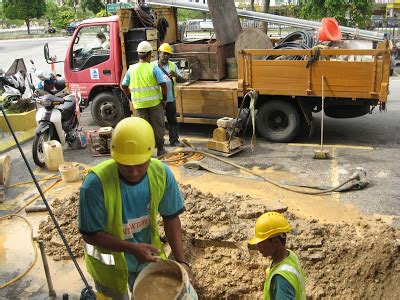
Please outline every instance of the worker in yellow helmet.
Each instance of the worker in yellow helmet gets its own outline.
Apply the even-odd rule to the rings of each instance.
[[[249,241],[250,247],[255,248],[265,257],[269,257],[273,260],[266,272],[267,276],[264,284],[263,297],[264,300],[270,299],[274,300],[279,299],[294,299],[298,300],[305,299],[304,274],[297,256],[293,251],[286,249],[286,233],[292,229],[286,218],[282,215],[276,212],[270,212],[262,214],[257,220],[255,227],[255,236]]]
[[[179,140],[178,128],[178,124],[176,116],[176,100],[174,88],[175,82],[181,83],[186,81],[182,76],[177,65],[169,60],[173,52],[172,47],[168,43],[164,43],[158,48],[159,54],[159,60],[154,62],[153,61],[154,66],[160,69],[164,76],[165,81],[167,86],[167,100],[165,110],[165,112],[168,124],[170,145],[174,147],[180,147],[184,146]]]
[[[137,49],[139,62],[130,66],[121,84],[121,88],[126,95],[130,97],[137,116],[143,118],[149,122],[153,128],[155,134],[155,138],[157,149],[157,156],[160,156],[166,153],[164,146],[165,120],[164,113],[167,97],[167,86],[163,74],[160,70],[150,63],[151,60],[152,48],[151,44],[147,41],[143,41],[138,44]]]
[[[150,124],[144,118],[130,117],[124,119],[118,123],[113,132],[111,144],[111,159],[103,162],[92,168],[86,177],[80,190],[79,211],[79,229],[85,242],[85,263],[88,271],[94,279],[96,290],[104,295],[113,299],[128,299],[128,287],[132,289],[135,279],[148,262],[154,261],[158,258],[166,258],[158,232],[157,215],[160,214],[163,219],[165,234],[171,247],[175,260],[181,264],[191,274],[190,268],[184,254],[182,241],[180,215],[185,209],[180,191],[171,170],[163,163],[151,157],[155,147],[154,133]]]

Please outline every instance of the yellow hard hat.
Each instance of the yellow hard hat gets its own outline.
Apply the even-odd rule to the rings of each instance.
[[[267,239],[277,234],[281,233],[285,233],[289,232],[292,228],[285,217],[279,213],[275,212],[268,212],[263,214],[257,219],[255,227],[255,235],[249,242],[249,244],[254,245]]]
[[[149,160],[155,149],[155,141],[154,132],[150,124],[144,119],[136,117],[129,117],[120,121],[115,128],[112,134],[111,147],[111,157],[117,162],[124,165],[129,165],[129,166],[142,164]]]
[[[172,48],[168,43],[164,43],[161,45],[160,46],[158,50],[160,52],[164,52],[172,54],[173,52]]]

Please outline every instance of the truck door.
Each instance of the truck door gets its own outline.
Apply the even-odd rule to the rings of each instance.
[[[114,53],[117,49],[110,47],[110,37],[117,36],[117,32],[111,32],[117,29],[107,24],[90,25],[79,28],[79,30],[75,35],[68,51],[65,67],[66,81],[70,83],[71,91],[79,89],[84,99],[88,99],[89,94],[93,87],[100,85],[118,85],[117,76],[115,69]]]

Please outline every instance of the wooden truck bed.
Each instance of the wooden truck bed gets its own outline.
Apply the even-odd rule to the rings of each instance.
[[[177,111],[179,115],[178,122],[208,124],[215,124],[217,119],[224,116],[235,117],[238,110],[238,84],[237,80],[227,80],[225,81],[199,81],[189,84],[191,85],[178,84],[175,89],[176,95],[176,99]]]
[[[241,52],[238,63],[239,89],[243,91],[254,89],[262,95],[275,95],[321,97],[322,91],[322,75],[325,79],[325,97],[358,99],[375,99],[381,102],[385,102],[387,98],[390,66],[390,51],[386,49],[371,50],[325,49],[320,49],[318,59],[307,68],[308,60],[318,54],[316,49],[310,50],[245,50]],[[252,58],[266,55],[298,55],[305,56],[307,60],[265,60]],[[354,57],[366,59],[371,61],[343,61],[347,58],[353,59]]]

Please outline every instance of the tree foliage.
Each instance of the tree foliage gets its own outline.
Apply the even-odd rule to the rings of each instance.
[[[76,15],[79,4],[79,0],[67,0],[66,3],[69,6],[73,9],[74,13],[74,15]]]
[[[96,12],[96,17],[103,17],[112,16],[112,14],[108,12],[107,13],[105,9],[102,9],[102,10],[97,13]]]
[[[60,8],[54,1],[48,0],[46,4],[46,10],[45,17],[49,20],[54,20]]]
[[[81,6],[83,10],[89,10],[96,14],[100,12],[101,10],[105,8],[102,0],[82,0],[81,2]]]
[[[60,7],[57,13],[54,18],[53,25],[54,27],[62,29],[66,28],[69,23],[73,20],[74,20],[74,12],[70,7],[66,6],[61,6],[63,7]]]
[[[300,12],[300,17],[305,19],[318,20],[327,17],[332,17],[336,18],[340,25],[354,27],[364,28],[367,26],[371,16],[374,3],[374,0],[299,0]]]
[[[9,19],[17,19],[24,20],[26,24],[27,28],[28,34],[30,34],[30,24],[33,19],[42,17],[45,13],[46,9],[46,5],[45,0],[3,0],[3,9],[5,17]]]

